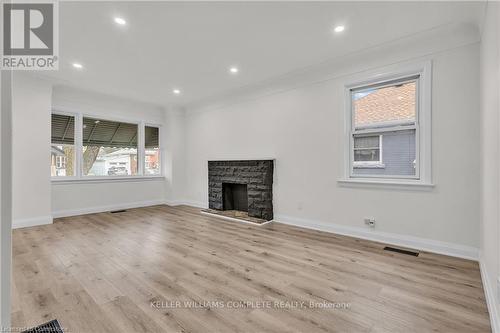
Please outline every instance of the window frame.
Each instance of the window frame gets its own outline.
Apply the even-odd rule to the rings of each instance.
[[[157,123],[140,121],[134,119],[100,115],[83,112],[73,112],[63,111],[59,109],[52,109],[50,114],[66,115],[75,117],[75,145],[74,164],[75,168],[73,176],[51,176],[52,183],[79,182],[97,182],[120,181],[130,181],[153,180],[165,177],[163,167],[161,133],[162,135],[162,125]],[[137,155],[138,162],[137,169],[137,175],[110,176],[106,175],[100,176],[87,176],[83,175],[83,118],[89,118],[133,124],[138,126]],[[160,174],[156,175],[144,175],[145,165],[145,126],[156,127],[159,133],[159,152]]]
[[[395,65],[383,69],[370,71],[357,75],[344,85],[345,111],[345,129],[344,176],[338,181],[342,183],[407,185],[433,186],[431,172],[431,93],[432,89],[431,85],[432,65],[431,60],[419,63],[406,65]],[[415,129],[416,152],[415,175],[408,176],[404,175],[376,175],[354,174],[355,167],[354,158],[354,135],[367,134],[382,135],[386,132],[390,132],[402,130],[412,130]],[[406,121],[396,122],[386,127],[368,127],[355,130],[352,91],[358,92],[367,89],[380,88],[402,83],[414,81],[417,76],[417,88],[415,124],[410,124]]]

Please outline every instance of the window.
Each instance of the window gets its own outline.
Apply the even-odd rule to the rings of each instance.
[[[125,176],[130,175],[134,176],[138,174],[138,165],[137,161],[138,145],[138,125],[129,123],[119,122],[93,118],[83,117],[83,137],[82,164],[84,176]]]
[[[67,115],[52,113],[52,142],[51,175],[55,178],[62,176],[67,176],[79,179],[93,179],[97,177],[107,177],[124,178],[134,176],[161,176],[161,171],[159,134],[160,130],[158,126],[145,125],[141,122],[136,123],[111,120],[79,115]]]
[[[56,168],[59,169],[65,169],[66,167],[66,156],[56,156]]]
[[[410,77],[405,79],[357,88],[351,91],[351,100],[354,123],[352,129],[353,153],[352,176],[403,177],[418,177],[415,163],[416,157],[416,134],[417,96],[418,77]]]
[[[376,75],[372,82],[364,80],[362,84],[355,84],[347,86],[347,96],[349,100],[347,114],[349,132],[347,142],[349,160],[346,165],[346,178],[359,181],[365,179],[371,182],[377,179],[394,180],[405,180],[410,183],[421,183],[430,184],[430,86],[428,82],[430,65],[426,65],[405,75],[390,75],[385,80]]]
[[[156,175],[160,174],[160,166],[159,128],[151,126],[146,126],[145,129],[145,175]]]
[[[412,77],[400,80],[354,89],[351,92],[352,109],[354,121],[352,139],[353,137],[353,176],[418,177],[415,163],[416,157],[416,108],[418,77]],[[382,151],[382,146],[386,148]]]
[[[51,177],[57,177],[74,176],[75,172],[74,166],[75,154],[75,117],[70,115],[52,114],[51,121]]]

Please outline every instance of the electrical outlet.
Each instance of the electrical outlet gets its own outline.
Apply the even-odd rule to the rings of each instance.
[[[369,226],[370,227],[374,228],[376,222],[374,218],[365,218],[364,220],[365,224]]]

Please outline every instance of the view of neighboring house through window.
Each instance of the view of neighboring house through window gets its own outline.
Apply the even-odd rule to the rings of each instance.
[[[370,86],[353,89],[351,91],[352,119],[351,147],[352,151],[351,158],[351,171],[353,177],[385,177],[408,178],[418,178],[416,142],[418,105],[417,101],[419,76]]]
[[[52,117],[51,166],[51,175],[56,181],[63,176],[69,176],[78,181],[85,179],[92,180],[92,177],[105,177],[162,176],[161,165],[160,126],[146,125],[142,121],[128,122],[110,120],[79,114],[68,114],[53,112]]]
[[[66,167],[66,156],[56,156],[56,168],[59,169],[65,169]]]
[[[354,162],[356,166],[376,166],[382,164],[381,144],[382,140],[382,135],[371,135],[367,136],[359,136],[354,138]]]
[[[52,114],[51,125],[51,176],[55,177],[74,176],[75,168],[74,170],[75,154],[75,117],[68,115]]]
[[[83,117],[83,133],[82,170],[84,176],[117,176],[138,175],[138,125],[129,123],[119,122]]]
[[[145,175],[160,175],[160,169],[159,136],[159,127],[145,126]]]

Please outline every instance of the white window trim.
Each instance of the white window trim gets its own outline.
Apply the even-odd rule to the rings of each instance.
[[[66,115],[75,117],[75,147],[74,162],[75,176],[55,176],[50,178],[53,184],[80,183],[126,182],[133,181],[133,182],[160,179],[164,179],[164,170],[162,158],[162,143],[161,141],[162,125],[158,124],[130,119],[119,118],[111,116],[105,116],[80,112],[71,112],[53,109],[50,114]],[[138,148],[137,152],[138,164],[138,174],[125,176],[85,176],[82,171],[83,135],[83,117],[93,118],[111,121],[122,122],[138,125]],[[144,140],[145,126],[157,127],[159,131],[159,151],[160,175],[145,175],[145,144]]]
[[[431,98],[432,86],[432,65],[431,61],[405,65],[396,65],[366,73],[356,75],[352,80],[346,83],[344,96],[345,100],[344,151],[344,175],[338,182],[344,185],[354,184],[358,186],[362,184],[367,185],[386,185],[402,187],[417,185],[415,186],[433,187],[431,165],[431,112],[432,102]],[[401,124],[397,129],[416,129],[416,177],[382,175],[353,175],[353,141],[352,137],[353,129],[353,118],[351,94],[351,90],[358,88],[411,77],[419,75],[417,108],[418,107],[415,125],[409,125]],[[381,128],[368,128],[356,133],[378,133],[386,131]]]

